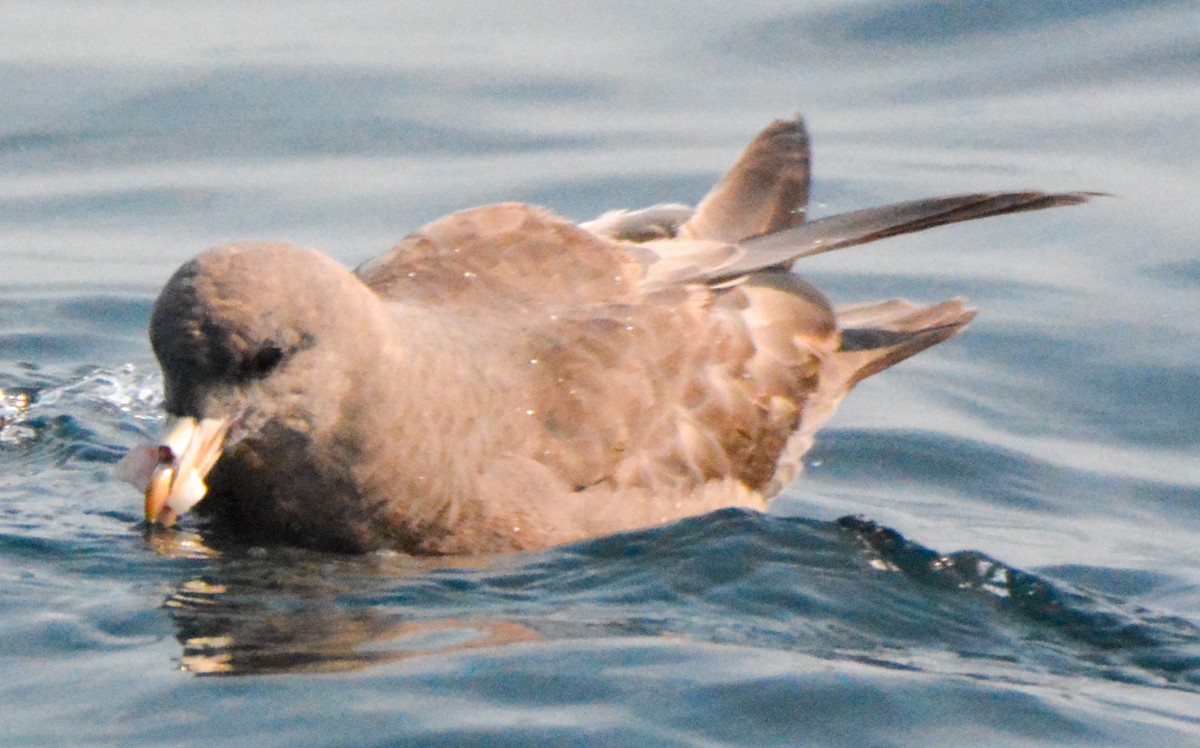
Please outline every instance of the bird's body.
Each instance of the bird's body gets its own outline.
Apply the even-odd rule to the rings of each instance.
[[[207,495],[198,507],[256,538],[352,552],[388,547],[412,553],[480,553],[533,548],[659,523],[728,506],[760,507],[796,474],[815,433],[855,382],[957,333],[974,313],[955,300],[922,309],[896,300],[834,311],[822,294],[787,268],[797,257],[969,218],[1081,202],[1087,196],[1031,193],[943,197],[804,222],[808,194],[808,139],[799,120],[774,122],[694,212],[680,206],[608,214],[580,226],[531,205],[482,206],[435,221],[352,273],[318,253],[282,244],[229,245],[198,255],[170,280],[154,308],[150,338],[164,371],[167,414],[193,425],[167,438],[149,481],[147,518],[169,520],[206,494],[177,487],[208,472]]]

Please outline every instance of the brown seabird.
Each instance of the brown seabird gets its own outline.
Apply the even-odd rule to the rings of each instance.
[[[896,299],[834,309],[819,290],[790,270],[797,258],[963,220],[1084,202],[1089,193],[1003,192],[923,199],[806,221],[810,156],[804,123],[798,118],[771,123],[694,210],[678,204],[611,213],[578,225],[535,206],[510,203],[473,208],[434,221],[352,272],[318,252],[280,243],[243,243],[212,248],[183,265],[166,284],[153,309],[149,335],[164,376],[167,433],[161,441],[131,450],[119,473],[146,490],[145,519],[168,526],[193,506],[254,539],[342,551],[392,549],[415,554],[468,554],[530,549],[656,524],[731,506],[760,508],[793,479],[816,432],[855,383],[958,333],[975,314],[958,299],[920,307]]]

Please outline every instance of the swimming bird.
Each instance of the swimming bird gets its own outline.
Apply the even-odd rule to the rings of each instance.
[[[791,270],[794,261],[815,254],[959,221],[1084,202],[1089,193],[997,192],[924,199],[807,220],[811,160],[805,124],[798,117],[774,122],[759,134],[695,209],[675,204],[608,213],[581,225],[527,204],[503,203],[468,209],[432,222],[353,271],[315,251],[281,243],[235,243],[203,252],[177,270],[156,300],[148,333],[163,373],[166,432],[162,439],[130,450],[118,472],[145,490],[145,519],[166,526],[194,507],[250,539],[350,552],[391,549],[414,554],[469,554],[532,549],[666,522],[731,506],[758,508],[792,481],[817,431],[854,384],[960,332],[975,314],[958,299],[922,307],[893,299],[835,309],[818,289]]]

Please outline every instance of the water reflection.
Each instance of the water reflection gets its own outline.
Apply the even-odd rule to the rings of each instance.
[[[538,632],[516,621],[464,618],[414,618],[400,605],[389,605],[384,598],[393,596],[396,582],[429,570],[431,563],[400,556],[380,556],[361,559],[330,557],[287,549],[253,549],[224,553],[207,546],[199,536],[175,532],[155,532],[148,536],[157,553],[179,558],[212,560],[202,574],[186,578],[164,602],[181,645],[180,668],[193,673],[230,675],[348,671],[425,655],[494,647],[543,638]],[[473,559],[451,561],[452,566],[484,561]]]

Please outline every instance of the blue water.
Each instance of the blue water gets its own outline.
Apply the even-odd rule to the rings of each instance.
[[[0,550],[0,743],[7,745],[1021,745],[1200,745],[1200,218],[1200,13],[1192,1],[810,3],[610,2],[581,12],[565,3],[259,3],[11,2],[0,5]],[[581,220],[612,208],[698,198],[759,127],[799,110],[807,114],[815,148],[815,214],[916,197],[982,189],[1098,190],[1115,195],[1082,207],[982,221],[813,258],[801,268],[838,302],[901,296],[924,301],[964,295],[982,311],[966,334],[859,386],[822,434],[801,478],[763,515],[732,511],[534,554],[438,563],[385,554],[350,557],[242,545],[189,526],[171,535],[144,531],[137,493],[111,476],[124,449],[158,430],[161,384],[144,332],[154,294],[177,265],[206,246],[237,239],[276,238],[316,247],[354,265],[424,222],[464,206],[509,199],[537,202]]]

